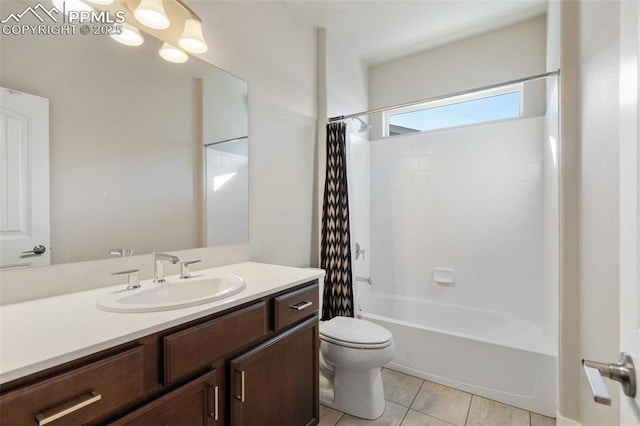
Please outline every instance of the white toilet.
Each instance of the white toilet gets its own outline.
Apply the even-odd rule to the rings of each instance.
[[[376,419],[384,412],[385,402],[380,368],[392,360],[394,353],[394,345],[391,333],[383,327],[365,320],[346,317],[336,317],[328,321],[320,322],[319,332],[320,338],[320,400],[322,404],[357,417],[368,419]],[[322,282],[320,288],[320,299],[322,299]]]

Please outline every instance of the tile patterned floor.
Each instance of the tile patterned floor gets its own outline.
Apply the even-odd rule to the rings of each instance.
[[[324,406],[320,408],[320,426],[358,426],[363,425],[414,426],[555,426],[555,419],[547,417],[445,386],[387,369],[383,369],[382,373],[386,403],[386,409],[381,417],[373,421],[363,420]]]

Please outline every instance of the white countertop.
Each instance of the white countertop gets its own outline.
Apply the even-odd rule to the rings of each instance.
[[[254,299],[286,289],[323,276],[325,271],[317,269],[305,269],[248,262],[225,266],[197,271],[197,273],[234,274],[242,277],[246,283],[246,289],[233,297],[192,307],[151,313],[115,313],[99,310],[96,306],[96,300],[101,294],[124,288],[126,284],[0,306],[0,384],[148,335],[199,318],[237,306]]]

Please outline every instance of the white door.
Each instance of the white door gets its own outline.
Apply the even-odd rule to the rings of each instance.
[[[50,261],[49,177],[49,104],[48,99],[0,87],[0,268],[23,266],[48,265]]]
[[[636,368],[636,382],[640,384],[640,317],[638,313],[640,306],[640,209],[638,204],[640,200],[640,123],[639,115],[640,77],[638,73],[640,57],[640,8],[637,2],[621,2],[620,99],[620,351],[631,354]],[[640,389],[634,399],[621,394],[620,413],[620,425],[640,425]]]
[[[583,315],[583,355],[589,357],[622,352],[629,354],[635,366],[634,380],[640,385],[640,317],[638,313],[640,306],[640,187],[639,158],[640,150],[638,106],[639,92],[638,60],[640,56],[639,44],[640,8],[637,1],[619,1],[608,3],[584,3],[583,21],[585,38],[582,54],[583,166],[583,199],[591,199],[583,202],[582,218],[588,222],[582,232],[582,250],[583,262],[590,264],[582,269],[596,275],[604,269],[611,273],[610,280],[605,276],[581,276],[583,306],[587,308]],[[626,395],[619,384],[600,377],[610,374],[610,365],[617,359],[596,359],[603,364],[589,364],[597,368],[585,368],[594,398],[601,403],[610,403],[610,407],[596,406],[587,388],[582,389],[581,423],[585,425],[640,425],[640,389],[636,389],[635,395]],[[585,129],[596,132],[607,128],[606,134],[585,134]],[[612,88],[618,86],[618,93],[604,92],[603,88]],[[600,213],[606,209],[620,214],[608,216]],[[598,205],[598,199],[615,205]],[[608,295],[617,295],[617,299],[607,301]],[[618,247],[607,243],[614,240],[619,241]],[[617,309],[608,317],[609,310],[615,305]],[[615,239],[608,236],[613,232],[619,233]],[[608,155],[617,149],[617,158]],[[608,219],[599,223],[593,217]],[[610,37],[602,42],[602,34]],[[616,63],[608,60],[617,56]],[[595,35],[589,38],[590,29]],[[600,28],[608,29],[598,34]],[[600,228],[607,232],[598,234]]]

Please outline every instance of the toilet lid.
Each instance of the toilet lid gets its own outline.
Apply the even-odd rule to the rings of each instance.
[[[387,346],[391,343],[392,335],[388,330],[374,323],[364,320],[347,317],[335,317],[328,321],[321,323],[319,333],[322,339],[346,346],[368,347],[377,348]]]

